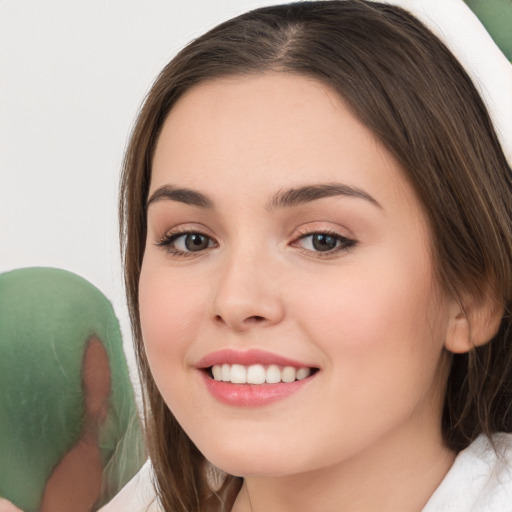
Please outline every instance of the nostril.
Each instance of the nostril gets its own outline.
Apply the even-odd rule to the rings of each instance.
[[[254,315],[248,317],[243,320],[243,323],[260,323],[264,321],[265,321],[265,317],[258,315]],[[224,319],[221,315],[215,315],[215,321],[222,324],[226,323]]]
[[[262,316],[256,315],[255,316],[251,316],[246,319],[245,322],[252,322],[257,323],[265,320],[266,319]]]

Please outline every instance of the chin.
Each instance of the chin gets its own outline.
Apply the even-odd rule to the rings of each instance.
[[[269,477],[275,477],[299,473],[313,469],[313,464],[304,457],[299,459],[297,449],[290,451],[278,444],[274,446],[270,443],[265,443],[253,442],[249,437],[243,447],[222,446],[222,442],[217,443],[213,449],[211,441],[207,444],[207,449],[203,450],[198,446],[208,461],[221,470],[231,475],[242,477],[252,476]]]
[[[230,459],[221,456],[220,458],[213,457],[213,460],[208,459],[211,463],[220,469],[224,472],[234,476],[243,477],[278,477],[301,472],[294,470],[294,468],[275,457],[265,457],[264,460],[257,460],[258,456],[253,456],[252,460],[245,458]]]

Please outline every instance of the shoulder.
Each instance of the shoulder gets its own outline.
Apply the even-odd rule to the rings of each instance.
[[[141,469],[125,486],[108,504],[101,508],[99,512],[163,512],[163,510],[159,505],[153,483],[153,477],[152,466],[148,459]]]
[[[465,450],[458,455],[452,467],[422,512],[512,512],[512,434],[499,433],[492,436],[492,444],[489,439],[483,435],[479,437]]]

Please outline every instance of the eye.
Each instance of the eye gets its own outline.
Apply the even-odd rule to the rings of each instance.
[[[197,232],[178,232],[180,233],[169,234],[159,241],[157,245],[165,248],[170,253],[173,255],[182,256],[187,256],[193,253],[199,253],[213,247],[216,247],[216,244],[212,238],[204,234]]]
[[[321,232],[316,232],[303,235],[296,240],[292,245],[316,253],[323,253],[327,255],[343,250],[347,250],[356,245],[356,241],[335,233]]]

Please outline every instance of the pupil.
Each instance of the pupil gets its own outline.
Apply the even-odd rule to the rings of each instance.
[[[198,234],[188,234],[185,239],[185,245],[188,250],[193,251],[197,251],[205,249],[208,247],[208,240],[205,236]]]
[[[313,236],[312,244],[315,250],[320,251],[327,251],[331,250],[335,248],[337,244],[337,239],[333,236],[322,234],[317,234]]]

